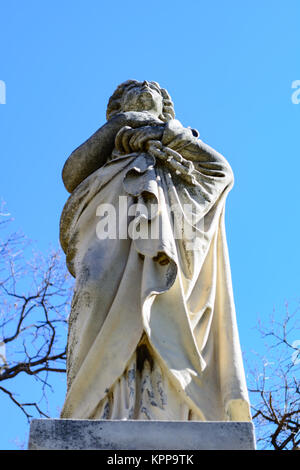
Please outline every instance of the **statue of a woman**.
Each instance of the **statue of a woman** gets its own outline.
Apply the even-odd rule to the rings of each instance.
[[[79,419],[132,419],[165,420],[250,421],[249,405],[237,329],[224,224],[224,209],[226,197],[233,184],[233,174],[225,158],[201,141],[196,130],[183,127],[175,118],[173,103],[168,93],[155,82],[129,80],[120,85],[109,100],[106,124],[70,155],[63,169],[64,184],[71,195],[64,208],[61,220],[61,243],[67,257],[68,269],[77,278],[69,322],[67,371],[68,389],[61,417]],[[104,236],[100,229],[112,221],[118,226]],[[109,208],[113,208],[111,219],[105,218],[110,212]],[[143,229],[147,236],[137,235]]]

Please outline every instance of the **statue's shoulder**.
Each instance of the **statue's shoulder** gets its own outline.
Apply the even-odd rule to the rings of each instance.
[[[112,117],[105,123],[91,136],[83,143],[73,151],[66,161],[63,168],[62,175],[63,181],[66,188],[71,193],[78,185],[82,181],[93,172],[105,164],[113,149],[115,137],[118,131],[124,126],[128,126],[136,128],[148,125],[158,125],[164,123],[149,112],[138,112],[130,111],[128,112],[122,112],[117,114]]]

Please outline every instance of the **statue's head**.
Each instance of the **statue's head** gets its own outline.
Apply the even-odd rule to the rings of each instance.
[[[109,100],[106,116],[107,116],[107,120],[111,118],[117,113],[129,111],[147,111],[154,115],[165,122],[175,117],[174,106],[170,96],[166,90],[160,87],[158,83],[145,81],[141,82],[134,80],[129,80],[119,85]]]

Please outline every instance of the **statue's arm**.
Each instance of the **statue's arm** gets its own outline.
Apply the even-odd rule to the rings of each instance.
[[[71,192],[88,176],[105,164],[114,147],[115,137],[119,130],[124,126],[128,126],[135,128],[147,125],[153,125],[162,124],[162,121],[156,119],[148,113],[144,112],[125,112],[118,114],[109,120],[88,139],[84,143],[74,150],[65,163],[62,173],[63,182],[67,190]]]
[[[193,162],[197,170],[208,176],[220,179],[233,180],[233,174],[230,166],[226,159],[218,152],[203,142],[197,137],[194,135],[194,131],[188,128],[184,128],[179,121],[173,120],[168,122],[165,128],[162,141],[163,145],[167,146],[180,153],[185,158]]]

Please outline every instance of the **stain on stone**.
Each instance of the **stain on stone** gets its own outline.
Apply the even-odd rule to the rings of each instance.
[[[110,407],[108,401],[105,406],[102,414],[101,419],[108,419],[109,417]]]
[[[161,374],[160,377],[158,381],[157,382],[157,387],[161,402],[161,409],[164,409],[164,406],[167,405],[167,396],[163,390],[162,379]]]
[[[175,280],[177,272],[176,264],[173,262],[169,264],[167,271],[165,274],[167,285],[168,288],[170,288],[173,284]]]
[[[149,401],[154,400],[155,396],[153,390],[149,390],[149,389],[147,390],[148,398],[151,400]],[[155,406],[157,406],[156,404]]]
[[[141,344],[137,349],[136,354],[137,360],[136,358],[137,364],[137,370],[141,373],[144,368],[144,365],[145,361],[148,361],[150,368],[151,372],[152,372],[154,364],[154,362],[151,354],[146,344]]]
[[[134,407],[130,408],[128,416],[128,419],[134,419]]]
[[[135,381],[136,374],[135,373],[135,369],[132,369],[128,371],[128,381],[130,385]]]
[[[135,394],[135,384],[136,374],[135,369],[132,369],[128,371],[128,381],[129,393],[129,397],[133,397]]]
[[[82,285],[86,283],[90,276],[90,271],[89,267],[85,265],[86,266],[82,266],[80,272],[78,282],[79,285]]]
[[[168,256],[163,252],[158,252],[157,256],[153,257],[153,261],[157,262],[161,265],[163,266],[169,264],[170,262],[170,260]]]
[[[141,409],[141,413],[145,415],[149,421],[150,419],[151,421],[151,416],[148,411],[146,407],[143,406]]]

